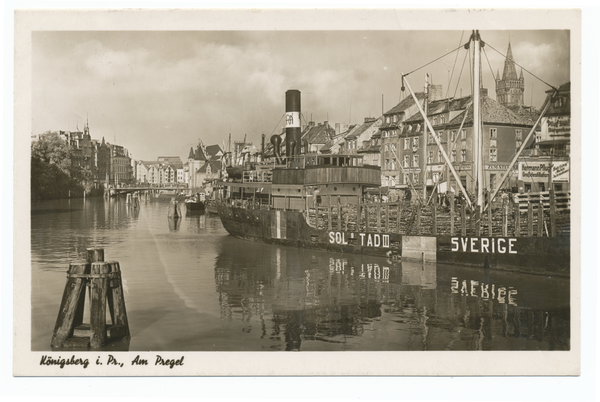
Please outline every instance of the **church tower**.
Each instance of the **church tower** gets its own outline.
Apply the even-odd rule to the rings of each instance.
[[[500,75],[497,71],[496,82],[496,101],[505,107],[524,106],[524,92],[525,86],[524,82],[523,71],[521,70],[519,78],[517,75],[514,59],[512,53],[510,41],[509,43],[502,78],[500,80]]]

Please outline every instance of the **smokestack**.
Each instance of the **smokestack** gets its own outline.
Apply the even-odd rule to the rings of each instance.
[[[286,93],[286,157],[290,157],[300,155],[301,141],[301,127],[300,123],[301,103],[301,96],[299,90],[288,90]]]
[[[263,133],[261,137],[261,161],[264,160],[265,142],[265,134]]]

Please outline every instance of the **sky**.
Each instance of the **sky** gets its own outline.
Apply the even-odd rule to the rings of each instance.
[[[179,156],[186,161],[190,149],[201,140],[205,145],[226,144],[230,133],[233,142],[246,139],[258,146],[262,133],[268,138],[282,129],[286,89],[301,90],[303,123],[308,121],[350,124],[360,123],[367,117],[377,117],[394,106],[410,93],[401,91],[401,75],[417,69],[455,49],[461,49],[409,75],[408,83],[415,92],[422,91],[426,73],[433,84],[441,84],[448,97],[471,94],[468,52],[460,46],[468,41],[471,31],[359,30],[351,31],[36,31],[32,33],[32,135],[49,131],[82,129],[87,118],[92,138],[125,146],[136,160],[155,160],[160,156]],[[482,57],[483,85],[495,99],[494,73],[503,71],[504,58],[510,41],[515,62],[525,68],[525,103],[540,107],[550,86],[532,76],[530,72],[551,85],[558,86],[570,80],[570,38],[567,30],[481,31],[482,40],[486,43]]]

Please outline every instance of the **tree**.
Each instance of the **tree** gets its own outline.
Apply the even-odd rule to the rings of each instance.
[[[63,172],[68,175],[70,174],[71,161],[68,144],[60,137],[58,133],[48,131],[40,136],[39,140],[32,143],[31,150],[32,159],[37,159],[41,162],[50,165],[55,165]]]

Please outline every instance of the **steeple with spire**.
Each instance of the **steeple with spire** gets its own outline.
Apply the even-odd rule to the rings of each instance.
[[[499,70],[497,73],[496,80],[496,98],[497,102],[506,107],[517,106],[524,106],[524,92],[525,86],[522,68],[518,78],[517,74],[510,41],[509,41],[506,59],[505,60],[502,78],[500,78]]]

